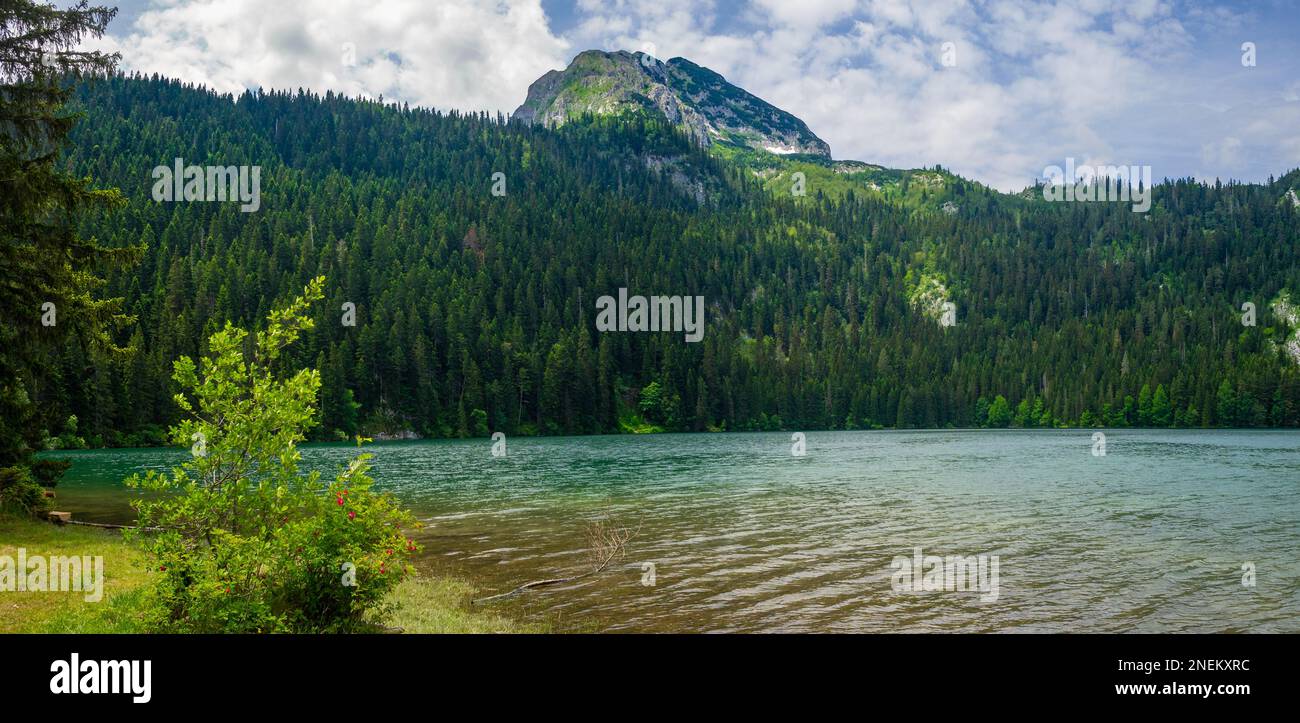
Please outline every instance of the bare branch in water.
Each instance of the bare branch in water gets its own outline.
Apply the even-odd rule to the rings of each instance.
[[[566,577],[545,579],[529,582],[519,586],[510,591],[475,600],[473,604],[485,603],[514,596],[527,590],[575,581],[595,575],[603,571],[616,559],[623,559],[627,544],[640,531],[640,525],[633,529],[621,526],[608,515],[588,523],[586,530],[587,547],[586,552],[592,568],[582,574]]]

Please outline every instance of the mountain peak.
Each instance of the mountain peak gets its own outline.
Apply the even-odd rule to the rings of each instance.
[[[814,134],[801,119],[728,82],[722,75],[679,56],[664,62],[641,52],[588,50],[578,54],[564,71],[548,71],[530,86],[526,100],[511,117],[527,122],[556,126],[585,113],[604,115],[631,109],[644,109],[658,112],[702,144],[725,143],[781,154],[807,154],[830,159],[830,147]]]

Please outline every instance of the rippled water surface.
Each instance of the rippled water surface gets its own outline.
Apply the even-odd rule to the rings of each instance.
[[[526,595],[522,610],[580,629],[618,631],[1138,631],[1300,631],[1300,435],[1294,432],[1108,431],[1105,456],[1094,456],[1090,431],[809,432],[806,457],[792,457],[789,433],[510,439],[506,458],[492,458],[488,440],[397,442],[367,446],[376,455],[374,476],[423,518],[421,567],[468,576],[487,592],[507,590],[525,581],[583,572],[587,521],[605,514],[638,531],[623,560],[600,576]],[[84,520],[121,521],[130,517],[120,479],[147,467],[166,468],[183,458],[181,451],[113,450],[70,453],[74,466],[60,487],[60,504]],[[912,556],[916,546],[933,555],[998,555],[998,600],[982,603],[977,592],[896,593],[891,589],[892,559]],[[329,471],[356,452],[355,446],[305,446],[307,465]],[[1244,563],[1254,563],[1256,587],[1242,586]],[[655,586],[643,585],[643,563],[654,564]]]

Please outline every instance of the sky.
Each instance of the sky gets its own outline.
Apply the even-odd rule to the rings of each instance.
[[[107,37],[87,44],[121,52],[123,70],[162,74],[235,94],[247,88],[304,88],[395,100],[436,108],[510,112],[524,100],[530,82],[587,49],[647,51],[661,59],[684,56],[802,119],[831,146],[833,156],[906,169],[938,165],[1005,191],[1020,190],[1072,157],[1076,164],[1150,166],[1154,177],[1263,181],[1300,166],[1300,0],[1209,1],[1151,0],[750,0],[122,0]]]

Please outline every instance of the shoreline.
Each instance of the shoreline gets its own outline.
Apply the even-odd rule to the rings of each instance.
[[[103,558],[103,596],[92,603],[81,591],[0,591],[0,634],[100,634],[151,634],[140,614],[143,597],[149,594],[150,575],[144,553],[121,536],[121,531],[89,526],[68,526],[31,518],[0,515],[0,557],[16,558],[21,550],[26,556],[73,557],[89,556]],[[526,621],[511,608],[476,608],[468,603],[484,592],[467,579],[418,571],[395,588],[385,601],[393,610],[377,623],[376,632],[398,632],[410,634],[523,633],[551,633],[550,624]]]
[[[840,428],[786,428],[771,430],[710,429],[701,431],[687,430],[626,430],[584,434],[516,434],[508,437],[512,440],[600,439],[629,437],[694,436],[810,433],[887,433],[964,432],[986,433],[1047,432],[1074,433],[1095,431],[1114,432],[1246,432],[1255,433],[1300,431],[1300,427],[1286,426],[1231,427],[1221,426],[1133,426],[1070,425],[1066,426],[1000,427],[877,427],[848,429]],[[413,432],[393,434],[375,433],[361,450],[367,446],[414,442],[492,442],[490,436],[422,436]],[[167,444],[138,446],[93,446],[45,449],[35,453],[38,458],[51,458],[62,454],[122,450],[172,450],[183,452],[186,448]],[[298,447],[356,447],[355,441],[330,439],[309,439],[300,443]]]

